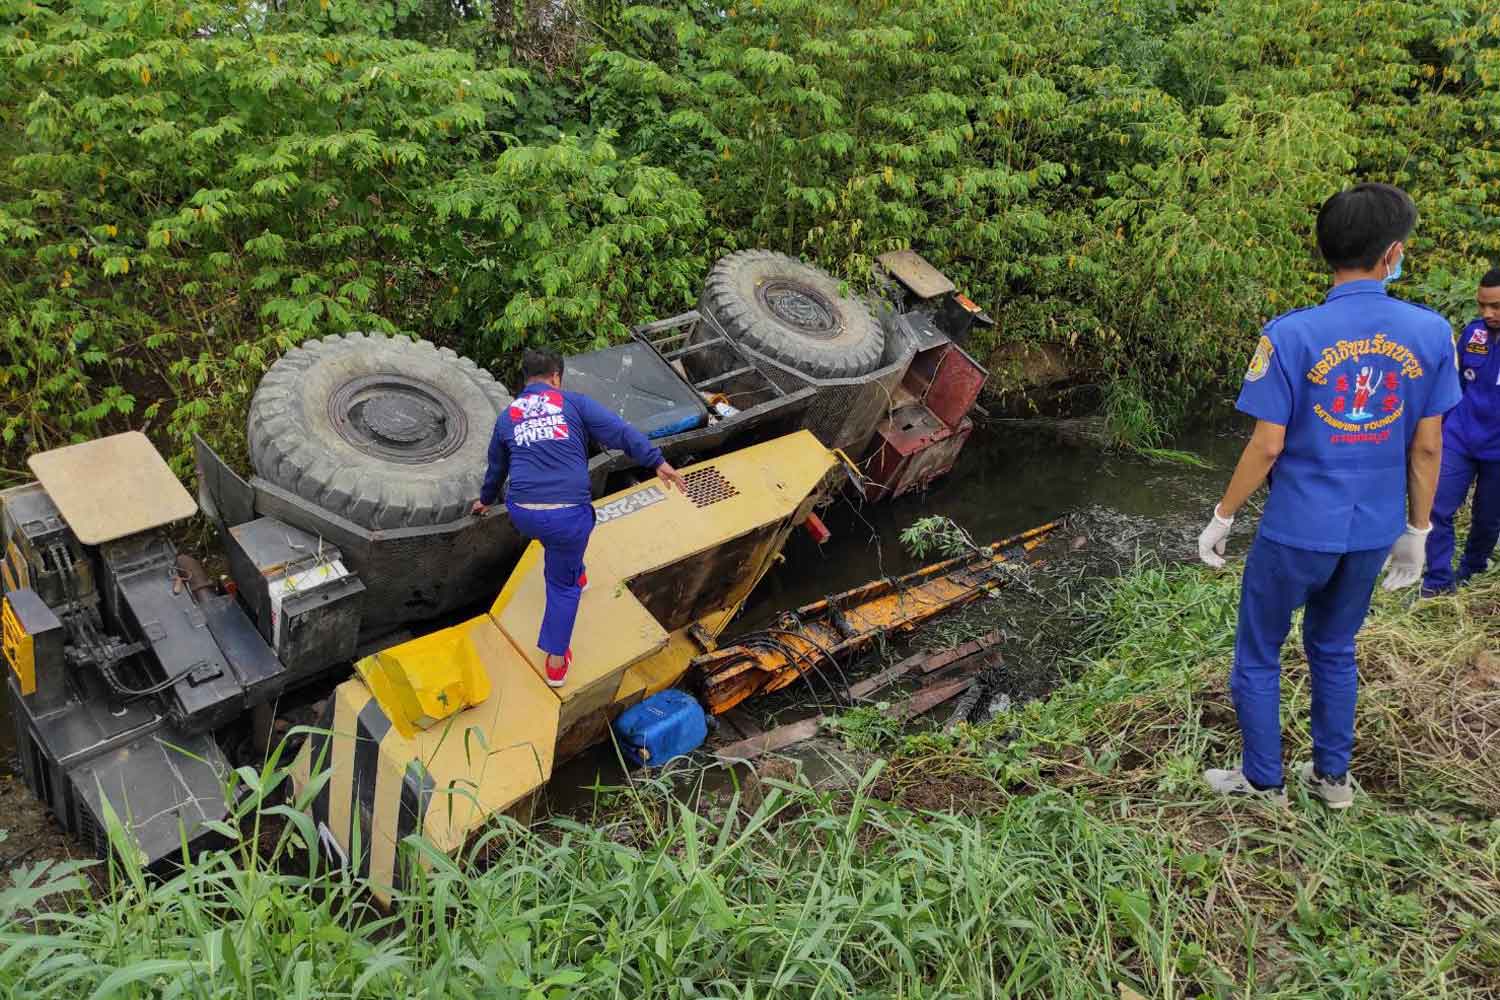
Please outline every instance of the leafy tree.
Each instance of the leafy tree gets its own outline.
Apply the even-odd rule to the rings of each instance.
[[[93,432],[110,413],[132,413],[139,395],[154,396],[138,419],[148,424],[165,418],[179,440],[201,429],[232,440],[259,374],[278,351],[306,337],[347,329],[404,329],[426,286],[412,237],[421,222],[421,193],[432,178],[486,153],[486,106],[505,103],[518,70],[477,71],[470,55],[367,34],[257,33],[221,4],[140,0],[39,3],[0,2],[0,42],[6,54],[4,113],[10,137],[0,175],[0,348],[5,356],[3,437],[35,448]]]
[[[1316,300],[1326,279],[1309,239],[1316,204],[1338,187],[1365,177],[1399,182],[1415,195],[1422,215],[1401,293],[1464,319],[1478,272],[1499,258],[1500,14],[1482,0],[1021,0],[668,2],[626,7],[617,0],[76,0],[0,0],[0,437],[12,471],[22,452],[129,424],[152,428],[183,460],[193,431],[233,450],[249,392],[277,353],[304,337],[361,328],[435,335],[502,371],[526,342],[586,348],[693,301],[706,265],[723,250],[760,245],[804,255],[859,283],[879,252],[910,244],[946,270],[999,320],[991,342],[1044,341],[1060,348],[1126,443],[1149,444],[1182,421],[1201,394],[1230,392],[1267,317]]]

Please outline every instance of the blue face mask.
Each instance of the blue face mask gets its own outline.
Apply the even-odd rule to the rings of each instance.
[[[1404,253],[1398,259],[1395,266],[1392,270],[1383,280],[1383,284],[1388,284],[1399,279],[1402,274],[1404,259]]]

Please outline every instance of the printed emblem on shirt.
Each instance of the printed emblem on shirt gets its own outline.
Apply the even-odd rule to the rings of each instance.
[[[1479,355],[1487,355],[1489,348],[1486,329],[1480,329],[1471,334],[1465,349],[1468,353]]]
[[[1331,441],[1338,444],[1383,442],[1390,437],[1389,425],[1400,419],[1405,410],[1399,395],[1401,377],[1395,369],[1384,370],[1366,365],[1353,372],[1336,374],[1331,383],[1332,393],[1327,407],[1321,402],[1314,404],[1314,412],[1326,423],[1340,433],[1332,435]]]
[[[1463,371],[1463,376],[1466,381],[1473,381],[1476,377],[1476,373],[1474,369],[1470,368],[1465,368]]]
[[[562,395],[554,389],[541,392],[523,395],[513,400],[508,409],[508,413],[513,425],[513,444],[519,447],[545,440],[566,440],[571,436],[564,413]]]
[[[1274,347],[1268,337],[1262,335],[1250,362],[1245,378],[1246,382],[1254,382],[1263,378],[1269,369],[1270,358],[1274,352]]]

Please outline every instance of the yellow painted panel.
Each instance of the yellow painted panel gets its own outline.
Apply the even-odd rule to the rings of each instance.
[[[385,896],[384,890],[394,886],[398,846],[397,835],[403,781],[405,766],[397,764],[394,755],[386,750],[385,744],[401,738],[398,730],[393,727],[382,742],[376,771],[374,803],[370,844],[371,848],[369,877],[379,895]]]
[[[668,643],[662,650],[632,665],[625,671],[614,697],[614,702],[626,702],[639,691],[641,697],[649,697],[675,685],[686,672],[692,659],[705,651],[687,635],[687,628],[671,634]]]
[[[450,851],[460,847],[469,833],[493,813],[506,809],[544,783],[551,773],[559,719],[559,701],[487,616],[470,622],[470,639],[489,676],[492,688],[490,697],[408,740],[393,731],[381,745],[381,760],[397,773],[391,787],[396,789],[409,761],[423,760],[433,780],[435,789],[423,830],[439,848]]]
[[[567,684],[556,692],[562,702],[580,701],[568,710],[583,712],[606,705],[618,684],[618,677],[629,664],[662,648],[668,635],[624,585],[606,546],[591,543],[586,559],[591,586],[582,596],[572,642],[573,660]],[[510,597],[495,619],[541,680],[544,676],[544,654],[535,646],[545,605],[545,588],[541,559],[535,559],[528,569],[518,568],[504,590]],[[607,689],[601,698],[598,692],[600,683]]]
[[[521,584],[533,571],[539,572],[543,555],[542,546],[533,540],[525,549],[490,609],[490,616],[498,620],[504,610],[510,603]]]
[[[700,555],[707,559],[727,541],[793,515],[838,461],[812,434],[802,431],[681,470],[686,475],[712,467],[727,488],[717,492],[715,501],[701,506],[684,494],[654,483],[622,491],[596,502],[601,518],[590,540],[585,562],[592,586],[582,599],[573,640],[574,657],[568,683],[557,695],[564,703],[579,701],[564,708],[564,722],[609,704],[619,689],[623,669],[665,647],[668,634],[629,591],[628,579]],[[546,600],[539,546],[531,545],[491,612],[540,677],[544,675],[544,655],[535,644]],[[746,567],[755,575],[738,583],[743,594],[765,568],[763,558]]]
[[[609,561],[624,568],[626,577],[632,577],[691,556],[716,549],[727,540],[792,515],[838,460],[806,430],[680,470],[686,475],[712,466],[735,492],[701,508],[676,490],[669,490],[666,501],[651,505],[598,526],[590,543],[590,578],[598,550],[607,550]],[[596,502],[602,508],[625,493]]]
[[[491,689],[490,681],[468,638],[469,624],[464,624],[431,633],[365,657],[356,664],[357,670],[394,726],[409,738],[418,730],[427,729],[467,707],[478,704],[488,697]]]
[[[350,850],[349,835],[355,802],[355,790],[353,782],[353,764],[359,713],[370,700],[368,689],[356,679],[342,683],[334,691],[334,709],[328,743],[328,767],[331,774],[328,783],[328,828],[347,854]]]
[[[7,597],[0,601],[0,650],[5,660],[16,675],[21,695],[33,695],[36,689],[34,638],[26,632]]]

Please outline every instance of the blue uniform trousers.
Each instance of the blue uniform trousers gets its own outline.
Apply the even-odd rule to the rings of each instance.
[[[1260,788],[1283,784],[1280,709],[1280,653],[1296,609],[1305,606],[1303,634],[1311,681],[1311,727],[1314,766],[1324,776],[1337,777],[1347,773],[1352,748],[1357,684],[1354,637],[1367,615],[1373,588],[1390,549],[1325,553],[1284,546],[1257,533],[1247,558],[1243,579],[1230,688],[1242,734],[1244,776]]]
[[[1450,438],[1445,437],[1441,469],[1431,515],[1432,529],[1427,541],[1424,590],[1428,592],[1450,591],[1469,577],[1485,571],[1500,534],[1500,461],[1482,461],[1474,458]],[[1456,578],[1453,563],[1455,543],[1454,516],[1467,498],[1471,486],[1475,486],[1470,530]]]
[[[576,619],[581,593],[579,578],[584,569],[584,557],[589,538],[595,525],[595,510],[589,503],[544,510],[529,509],[506,502],[513,524],[523,536],[540,541],[544,551],[543,573],[546,593],[546,604],[537,642],[539,649],[560,657],[568,650]]]

